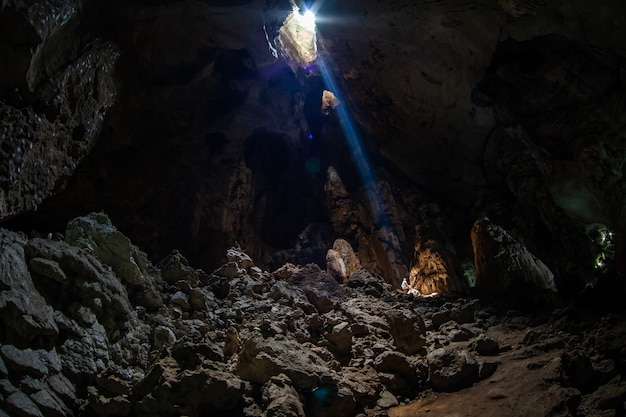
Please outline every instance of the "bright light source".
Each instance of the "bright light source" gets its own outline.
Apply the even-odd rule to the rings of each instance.
[[[302,24],[306,29],[311,31],[315,31],[315,15],[311,10],[307,10],[304,15],[300,18]]]
[[[317,58],[316,28],[315,23],[315,16],[313,12],[308,9],[302,16],[298,7],[294,5],[292,12],[288,15],[279,31],[279,35],[277,40],[277,44],[283,56],[287,57],[290,61],[304,69],[308,68]]]

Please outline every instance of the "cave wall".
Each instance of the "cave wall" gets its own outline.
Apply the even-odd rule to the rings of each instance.
[[[0,218],[12,228],[43,233],[61,231],[68,219],[92,211],[105,210],[116,225],[155,260],[178,248],[196,265],[210,269],[222,263],[226,247],[237,242],[262,263],[273,259],[315,261],[321,248],[302,248],[303,234],[311,224],[331,225],[318,246],[330,248],[335,237],[348,238],[365,265],[385,274],[396,287],[415,261],[420,207],[434,202],[447,214],[458,258],[472,258],[468,232],[477,216],[488,215],[512,231],[554,270],[573,275],[591,267],[597,249],[585,239],[585,225],[602,221],[618,233],[624,231],[623,157],[624,57],[625,6],[618,1],[496,2],[344,2],[328,0],[318,12],[318,49],[339,88],[341,105],[348,109],[376,174],[376,191],[383,196],[387,228],[373,212],[357,169],[361,157],[350,152],[337,111],[324,116],[319,109],[324,80],[318,75],[295,71],[280,57],[274,57],[268,45],[289,2],[91,1],[68,4],[5,2],[0,13],[3,56],[0,95],[2,139]],[[329,165],[337,170],[353,203],[347,218],[334,218],[324,189]]]

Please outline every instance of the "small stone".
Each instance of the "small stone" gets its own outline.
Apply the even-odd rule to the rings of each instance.
[[[191,311],[191,306],[189,302],[189,300],[186,294],[181,291],[178,291],[171,297],[170,302],[173,305],[180,307],[182,311],[187,312]]]
[[[390,392],[385,390],[381,392],[380,397],[377,402],[377,404],[380,408],[384,409],[388,409],[395,406],[399,405],[399,403],[396,397]]]
[[[172,346],[176,341],[176,337],[174,333],[170,328],[163,326],[157,326],[154,331],[154,348],[158,349],[163,346]]]
[[[51,388],[65,403],[69,403],[70,405],[74,405],[77,403],[76,390],[74,386],[64,375],[60,374],[56,374],[48,378],[48,384]]]
[[[505,391],[499,388],[494,388],[490,390],[489,390],[486,396],[490,399],[495,400],[507,398],[508,396]]]

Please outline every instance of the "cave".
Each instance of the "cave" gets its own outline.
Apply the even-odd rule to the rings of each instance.
[[[0,12],[0,416],[309,416],[626,416],[626,256],[626,3],[615,0],[382,1],[298,0],[112,0],[4,0]]]

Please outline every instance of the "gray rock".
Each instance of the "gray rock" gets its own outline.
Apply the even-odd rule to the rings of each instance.
[[[7,397],[11,394],[16,391],[16,389],[13,385],[9,379],[0,379],[0,394],[5,395],[3,396]]]
[[[60,374],[56,374],[49,377],[47,381],[48,384],[54,393],[58,395],[67,405],[73,406],[77,404],[78,400],[76,394],[76,388],[64,375]]]
[[[53,311],[44,298],[35,287],[26,264],[24,249],[27,239],[22,235],[2,229],[0,229],[0,289],[4,290],[0,294],[0,322],[6,331],[11,331],[26,342],[30,342],[38,336],[52,337],[58,334],[58,329],[53,318]]]
[[[234,248],[234,247],[227,250],[226,255],[228,263],[235,262],[239,268],[248,271],[254,266],[254,262],[252,260],[249,255],[248,255],[240,248]]]
[[[0,378],[6,377],[8,374],[8,370],[4,361],[0,355]]]
[[[182,292],[183,291],[178,291],[171,297],[170,302],[171,304],[179,307],[183,311],[187,312],[191,311],[191,306],[188,299],[187,295]]]
[[[163,346],[172,346],[176,341],[176,336],[174,332],[170,328],[163,326],[158,326],[154,329],[153,346],[154,349],[159,349]]]
[[[30,375],[36,378],[41,378],[48,374],[48,370],[37,351],[34,351],[29,348],[23,350],[19,349],[12,345],[4,345],[0,348],[0,352],[6,363],[10,369],[18,374],[23,375],[23,374]]]
[[[173,251],[172,253],[158,263],[157,265],[161,270],[161,277],[168,283],[173,284],[180,280],[184,280],[195,286],[197,285],[198,275],[197,271],[193,268],[189,266],[187,259],[178,251]]]
[[[47,387],[31,395],[33,401],[44,414],[47,417],[65,417],[73,414],[62,401],[52,392]]]
[[[27,395],[20,391],[15,391],[6,399],[5,406],[7,411],[12,414],[18,417],[42,417],[44,416],[41,411],[37,406]]]
[[[43,258],[32,258],[29,262],[29,266],[32,272],[40,275],[44,277],[52,279],[58,282],[64,282],[67,278],[66,274],[64,273],[59,264],[55,261]]]
[[[128,285],[142,287],[147,285],[144,275],[147,262],[146,254],[142,252],[130,242],[130,240],[115,228],[106,214],[102,213],[90,213],[89,215],[71,220],[68,224],[65,234],[65,240],[68,244],[82,248],[92,254],[104,264],[109,265],[120,279]]]

